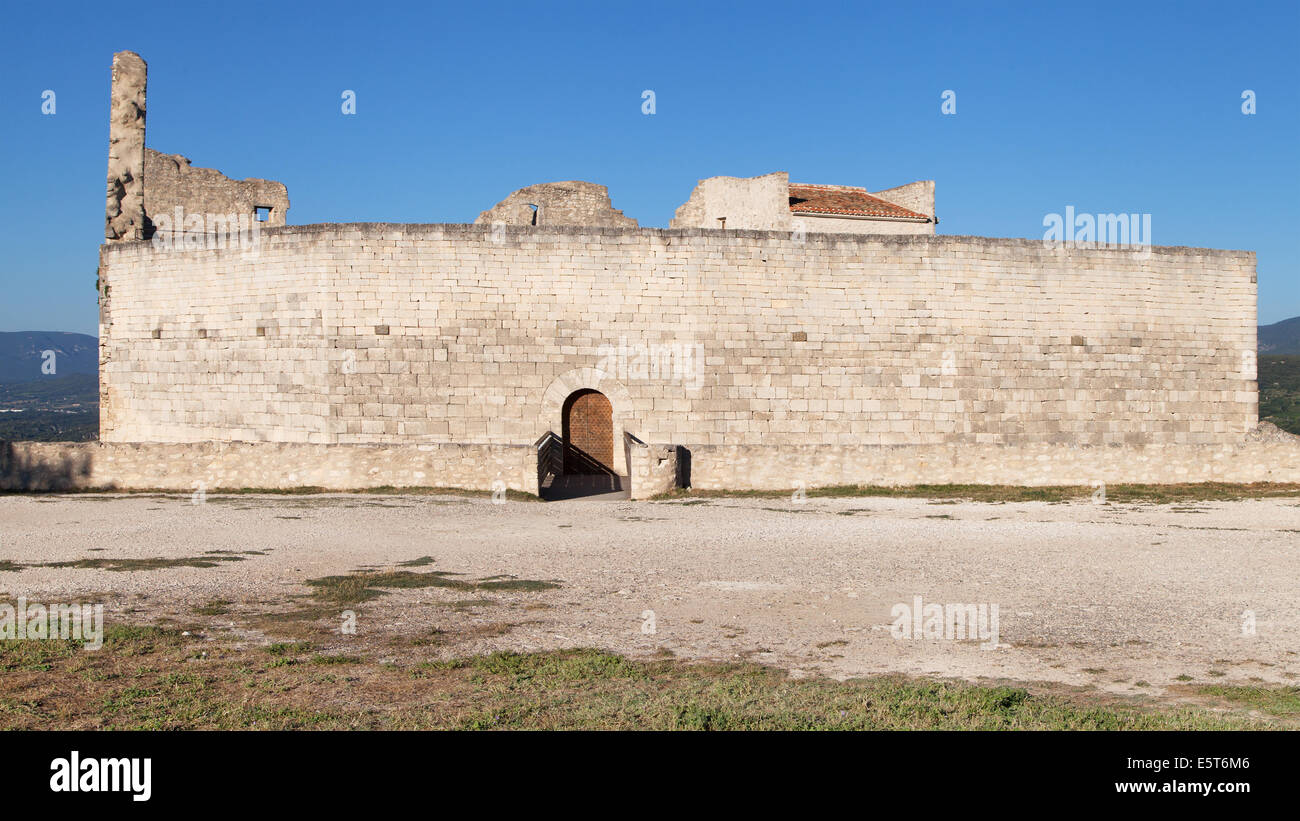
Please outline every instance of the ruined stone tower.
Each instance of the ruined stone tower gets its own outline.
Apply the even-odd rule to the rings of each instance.
[[[129,51],[114,54],[112,66],[112,84],[110,108],[110,139],[107,175],[107,190],[105,236],[107,241],[143,239],[145,230],[144,185],[146,97],[147,65],[139,55]]]
[[[283,183],[257,178],[234,180],[214,169],[193,167],[189,159],[179,154],[167,154],[147,148],[145,135],[147,71],[146,62],[136,53],[124,50],[113,56],[105,237],[108,242],[151,239],[157,223],[163,222],[187,233],[212,233],[215,222],[219,230],[235,224],[257,221],[268,227],[286,225],[289,200]]]

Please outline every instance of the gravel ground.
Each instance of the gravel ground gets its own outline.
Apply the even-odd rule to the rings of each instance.
[[[431,557],[435,563],[408,569],[445,571],[467,580],[504,576],[557,582],[560,588],[536,592],[460,591],[437,587],[397,590],[358,607],[358,635],[328,638],[337,647],[379,639],[387,648],[439,626],[455,637],[444,654],[592,646],[640,657],[671,650],[678,658],[749,660],[840,677],[888,672],[1092,686],[1110,692],[1159,694],[1181,683],[1297,683],[1300,662],[1300,500],[1286,499],[1158,505],[945,502],[899,498],[721,499],[651,502],[493,503],[476,497],[341,495],[211,497],[195,506],[188,496],[0,496],[0,559],[25,568],[0,571],[0,592],[44,602],[106,601],[109,619],[193,618],[193,607],[217,598],[234,602],[234,614],[211,622],[247,641],[269,641],[272,633],[248,628],[239,616],[283,606],[308,592],[304,580]],[[891,636],[891,607],[919,596],[927,603],[998,604],[999,646],[982,650],[978,641],[900,640]],[[45,567],[38,564],[81,559],[223,556],[212,551],[263,551],[211,567],[129,571]],[[1256,634],[1243,633],[1243,610],[1255,613]]]

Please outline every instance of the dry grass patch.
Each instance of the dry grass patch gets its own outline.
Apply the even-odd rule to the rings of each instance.
[[[444,571],[431,571],[419,573],[407,570],[390,571],[363,571],[308,580],[304,583],[313,588],[312,597],[316,602],[340,605],[355,604],[375,599],[394,589],[439,588],[462,591],[539,592],[560,588],[559,584],[552,581],[526,580],[508,576],[495,576],[471,581],[451,577],[461,575]]]
[[[1261,688],[1216,694],[1246,706],[1222,712],[1076,693],[1031,692],[1025,688],[886,676],[840,682],[821,678],[791,679],[781,671],[753,664],[690,664],[668,659],[637,661],[597,650],[570,650],[539,653],[499,653],[455,659],[407,658],[401,664],[379,663],[359,649],[346,654],[316,650],[308,643],[286,642],[262,648],[238,647],[154,627],[112,627],[102,651],[88,651],[71,642],[11,641],[0,644],[0,727],[17,729],[779,729],[1241,729],[1295,726],[1295,690]]]
[[[1089,499],[1096,490],[1090,486],[1064,486],[1038,487],[1003,485],[950,484],[946,485],[919,485],[892,487],[855,485],[807,488],[806,497],[876,497],[946,499],[982,502],[1065,502]],[[1106,497],[1108,502],[1145,502],[1163,504],[1187,501],[1234,500],[1294,496],[1300,497],[1300,483],[1227,483],[1207,482],[1160,485],[1136,484],[1106,485]],[[658,496],[655,500],[680,504],[693,500],[699,502],[711,498],[791,498],[792,489],[776,491],[721,491],[681,489]]]
[[[211,551],[203,555],[191,557],[169,558],[159,557],[135,559],[131,558],[84,558],[72,560],[21,564],[6,560],[0,560],[0,571],[20,571],[30,567],[42,567],[68,569],[96,569],[114,572],[132,572],[176,568],[212,568],[226,562],[242,561],[246,556],[224,551]]]

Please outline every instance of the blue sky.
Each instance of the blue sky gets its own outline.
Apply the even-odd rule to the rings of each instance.
[[[794,181],[861,185],[876,190],[920,179],[936,179],[940,233],[1041,238],[1048,213],[1150,213],[1155,244],[1256,250],[1262,324],[1300,314],[1300,56],[1300,3],[809,3],[566,4],[550,0],[477,4],[277,2],[144,6],[129,16],[95,4],[11,4],[6,8],[0,153],[6,193],[0,203],[0,330],[98,331],[94,279],[103,226],[109,72],[113,51],[135,49],[149,64],[148,145],[238,178],[258,175],[288,184],[291,224],[362,221],[468,222],[518,187],[578,178],[608,184],[616,207],[648,226],[664,226],[700,177],[788,171]],[[339,111],[344,88],[357,94],[356,116]],[[956,91],[957,114],[941,114],[941,94]],[[1245,88],[1256,92],[1257,114],[1240,111]],[[56,114],[40,113],[45,89],[56,91]],[[656,92],[656,114],[640,113],[645,89]]]

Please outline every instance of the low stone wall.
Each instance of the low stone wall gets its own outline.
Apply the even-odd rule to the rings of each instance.
[[[290,443],[191,443],[169,444],[0,442],[0,490],[139,489],[195,490],[201,485],[207,489],[319,487],[334,490],[382,487],[449,487],[491,491],[500,480],[509,489],[537,495],[537,451],[529,446],[462,444],[420,445],[314,445]]]
[[[1079,446],[1054,444],[925,446],[686,446],[690,453],[690,483],[692,488],[710,490],[774,490],[851,485],[899,486],[925,484],[984,484],[1038,486],[1059,486],[1126,483],[1151,484],[1214,482],[1300,482],[1300,439],[1266,423],[1234,444],[1214,445]]]
[[[650,498],[673,489],[686,471],[692,488],[708,490],[779,490],[846,485],[989,484],[1041,486],[1133,483],[1152,484],[1211,482],[1300,482],[1300,439],[1265,423],[1239,441],[1223,445],[1080,446],[1076,445],[846,446],[676,446],[645,443],[630,435],[624,437],[632,499]],[[488,491],[502,481],[508,489],[534,494],[538,493],[538,450],[532,446],[468,444],[388,445],[318,445],[291,443],[64,443],[0,442],[0,490],[141,489],[194,490],[201,485],[207,489],[320,487],[334,491],[378,487],[445,487]]]
[[[625,434],[626,463],[628,468],[629,486],[629,498],[635,500],[652,498],[672,490],[677,486],[677,450],[674,446],[660,445],[648,445],[630,434]]]

